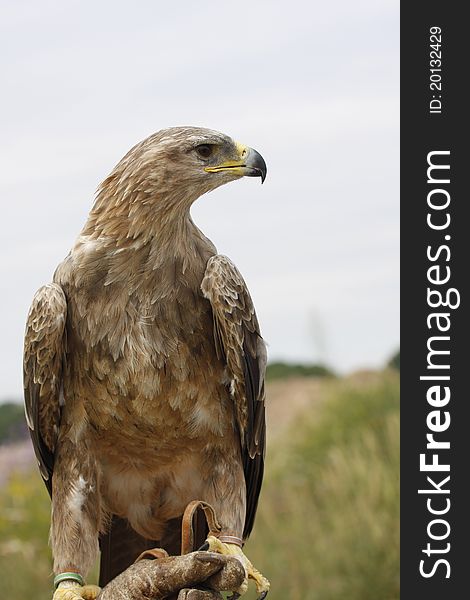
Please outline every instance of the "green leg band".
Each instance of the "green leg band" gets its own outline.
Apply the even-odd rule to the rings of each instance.
[[[84,581],[82,577],[79,573],[73,572],[64,572],[59,574],[55,576],[54,581],[54,588],[56,589],[61,581],[73,581],[78,582],[80,586],[84,586]]]

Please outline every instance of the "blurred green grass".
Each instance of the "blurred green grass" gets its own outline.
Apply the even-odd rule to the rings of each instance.
[[[47,545],[50,514],[49,498],[45,487],[38,473],[34,472],[29,475],[19,474],[11,478],[6,486],[0,489],[0,576],[3,597],[13,600],[23,600],[30,597],[36,600],[50,600],[52,585],[50,553]]]
[[[245,548],[250,559],[271,581],[270,600],[399,600],[399,381],[397,372],[388,370],[370,377],[330,379],[324,383],[322,402],[311,404],[281,433],[270,441],[266,473],[254,534]],[[52,586],[50,554],[47,544],[50,510],[48,495],[38,473],[15,475],[0,491],[0,579],[4,596],[10,600],[50,599]],[[290,398],[285,397],[287,411]],[[251,589],[249,598],[256,597]]]
[[[247,545],[246,551],[251,560],[271,581],[270,600],[290,599],[295,600],[399,600],[399,383],[397,373],[387,371],[377,380],[363,382],[343,380],[327,388],[330,395],[317,410],[301,416],[282,437],[271,444],[266,477],[260,500],[260,507],[253,537]]]

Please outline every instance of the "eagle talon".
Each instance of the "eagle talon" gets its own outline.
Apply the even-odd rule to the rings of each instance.
[[[198,551],[208,551],[210,546],[209,547],[209,542],[206,541],[204,544],[203,543],[199,549],[198,547]]]
[[[233,591],[232,595],[228,598],[231,600],[236,600],[241,596],[245,594],[248,588],[248,579],[254,579],[258,595],[258,600],[264,600],[266,597],[270,588],[270,583],[252,564],[238,545],[222,542],[214,536],[209,536],[206,541],[209,546],[209,551],[220,553],[220,554],[232,556],[240,561],[244,567],[246,576],[244,581],[238,589]]]
[[[53,596],[53,600],[96,600],[101,591],[101,588],[95,585],[86,585],[82,586],[78,585],[60,585],[55,591]]]

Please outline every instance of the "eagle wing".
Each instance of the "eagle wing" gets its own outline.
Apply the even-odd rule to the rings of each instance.
[[[51,479],[54,463],[54,452],[57,439],[63,401],[62,384],[62,373],[65,351],[65,327],[67,311],[67,302],[62,288],[55,283],[42,286],[35,295],[27,318],[24,348],[23,371],[24,379],[25,413],[41,474],[51,494]]]
[[[252,530],[264,471],[265,437],[265,400],[264,381],[266,365],[266,349],[260,331],[253,303],[246,285],[240,273],[233,263],[226,256],[216,255],[209,259],[201,286],[204,296],[211,302],[214,324],[214,340],[218,356],[225,362],[231,382],[230,390],[234,404],[236,418],[240,434],[247,496],[246,515],[243,537],[247,538]]]

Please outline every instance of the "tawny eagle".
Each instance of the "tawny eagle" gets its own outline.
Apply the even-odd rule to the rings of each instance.
[[[193,127],[179,127],[159,131],[131,149],[99,187],[94,205],[72,250],[56,270],[52,281],[36,292],[27,320],[24,353],[24,376],[26,415],[40,469],[52,499],[51,541],[57,586],[54,599],[71,600],[91,594],[80,587],[101,546],[101,586],[127,567],[141,551],[155,545],[171,546],[173,527],[190,501],[201,498],[214,506],[222,526],[221,538],[210,540],[210,549],[239,555],[262,596],[270,584],[242,554],[241,544],[252,530],[262,480],[265,445],[265,401],[264,382],[266,352],[250,294],[239,271],[196,226],[190,217],[191,204],[203,194],[243,176],[266,176],[266,164],[259,153],[216,131]]]

